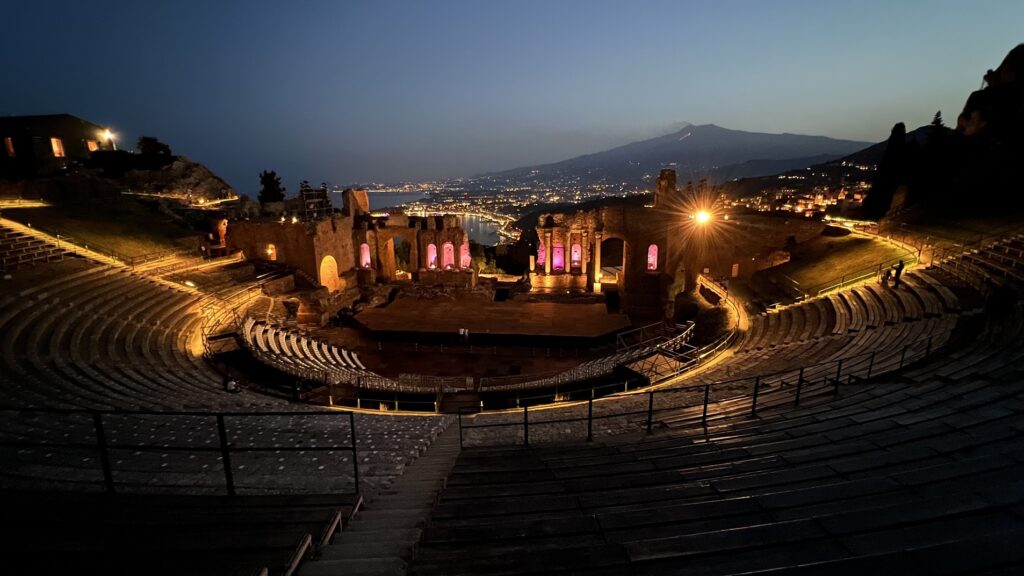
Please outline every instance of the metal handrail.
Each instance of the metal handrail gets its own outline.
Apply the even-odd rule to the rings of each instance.
[[[798,406],[804,387],[820,380],[823,386],[830,386],[834,394],[838,392],[838,388],[845,375],[848,384],[870,380],[879,375],[875,370],[878,350],[871,350],[866,352],[798,367],[783,369],[767,373],[696,385],[661,389],[651,388],[645,391],[629,391],[608,396],[620,399],[629,395],[646,394],[648,398],[647,409],[611,412],[597,416],[593,415],[593,403],[599,390],[623,386],[628,389],[629,381],[608,386],[592,388],[588,404],[588,417],[573,417],[547,420],[533,423],[539,425],[561,424],[586,421],[588,430],[586,440],[592,441],[593,420],[646,414],[644,425],[648,434],[653,431],[653,417],[655,413],[698,406],[693,404],[672,405],[655,409],[654,404],[655,395],[690,393],[703,388],[702,425],[706,423],[711,388],[750,381],[753,381],[750,412],[751,416],[756,416],[759,392],[762,387],[772,382],[795,387],[795,397],[794,406]],[[930,356],[933,351],[934,338],[952,334],[953,328],[907,342],[901,350],[898,366],[892,371],[900,371],[909,363]],[[464,431],[476,428],[524,427],[524,445],[529,445],[529,404],[523,404],[522,408],[524,415],[522,422],[496,422],[468,425],[463,423],[464,414],[477,412],[461,409],[458,413],[461,446]],[[816,370],[823,372],[820,377],[806,378],[806,372]],[[927,344],[923,353],[913,352],[913,348],[922,342]],[[787,382],[782,376],[791,375],[792,382]],[[835,366],[835,375],[831,374],[831,366]],[[521,397],[520,401],[533,399],[529,397]],[[847,372],[843,372],[844,362],[847,366]],[[867,360],[866,369],[861,365]]]
[[[341,417],[339,412],[325,411],[269,411],[263,412],[249,411],[227,412],[137,410],[95,410],[23,407],[0,407],[0,412],[36,413],[68,415],[91,415],[96,439],[95,443],[67,441],[52,442],[0,441],[0,446],[17,448],[60,447],[86,449],[94,449],[99,452],[105,488],[108,493],[115,494],[117,490],[109,455],[110,450],[200,452],[220,452],[223,464],[226,490],[230,496],[235,496],[234,468],[231,463],[231,453],[280,451],[291,452],[314,451],[348,451],[352,453],[353,480],[355,494],[360,493],[359,467],[357,453],[357,434],[353,412],[348,412],[349,430],[349,445],[311,446],[270,446],[248,447],[235,446],[228,440],[225,418],[242,418],[288,416],[316,416]],[[216,419],[219,441],[218,446],[171,446],[146,443],[109,443],[104,424],[104,416],[143,416],[172,417],[177,416],[212,417]]]

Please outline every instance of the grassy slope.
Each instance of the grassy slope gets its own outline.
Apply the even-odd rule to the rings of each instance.
[[[185,226],[172,220],[152,207],[131,198],[121,198],[114,202],[99,205],[89,204],[57,205],[35,208],[13,209],[5,211],[5,216],[21,223],[28,223],[41,230],[71,237],[76,242],[103,251],[111,250],[126,256],[137,256],[165,250],[195,247],[195,233]]]
[[[797,246],[791,255],[790,262],[765,271],[759,274],[774,275],[783,274],[795,280],[804,289],[820,286],[833,280],[837,280],[842,276],[856,273],[875,266],[882,262],[889,261],[908,254],[900,248],[872,238],[854,235],[841,237],[832,237],[820,236]]]

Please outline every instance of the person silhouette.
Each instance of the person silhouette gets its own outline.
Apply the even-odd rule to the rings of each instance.
[[[901,275],[903,270],[905,266],[903,260],[899,260],[899,261],[895,268],[894,277],[894,283],[893,285],[894,289],[898,289],[901,281]]]

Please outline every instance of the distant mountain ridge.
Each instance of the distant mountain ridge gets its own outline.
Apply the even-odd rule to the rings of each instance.
[[[682,180],[704,178],[717,182],[735,178],[755,176],[804,167],[842,157],[862,149],[871,143],[786,133],[774,134],[732,130],[712,124],[686,126],[669,134],[616,147],[605,151],[583,155],[558,162],[491,173],[487,176],[512,177],[525,176],[572,176],[616,182],[641,181],[645,175],[657,174],[662,167],[675,167]]]

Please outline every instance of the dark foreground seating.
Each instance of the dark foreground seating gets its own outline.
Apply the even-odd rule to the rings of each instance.
[[[728,574],[786,571],[827,574],[900,573],[1009,573],[1024,566],[1024,550],[1011,544],[1024,536],[1024,386],[976,380],[950,384],[906,385],[897,381],[851,389],[838,397],[821,396],[810,406],[762,411],[757,419],[725,415],[701,429],[696,418],[653,436],[627,436],[596,445],[577,444],[536,448],[479,448],[463,451],[420,544],[413,574],[526,574],[531,573]]]
[[[0,500],[4,513],[1,539],[8,574],[199,575],[242,576],[291,574],[299,562],[346,525],[359,501],[357,496],[281,496],[251,497],[123,496],[114,497],[59,493],[6,493]]]

